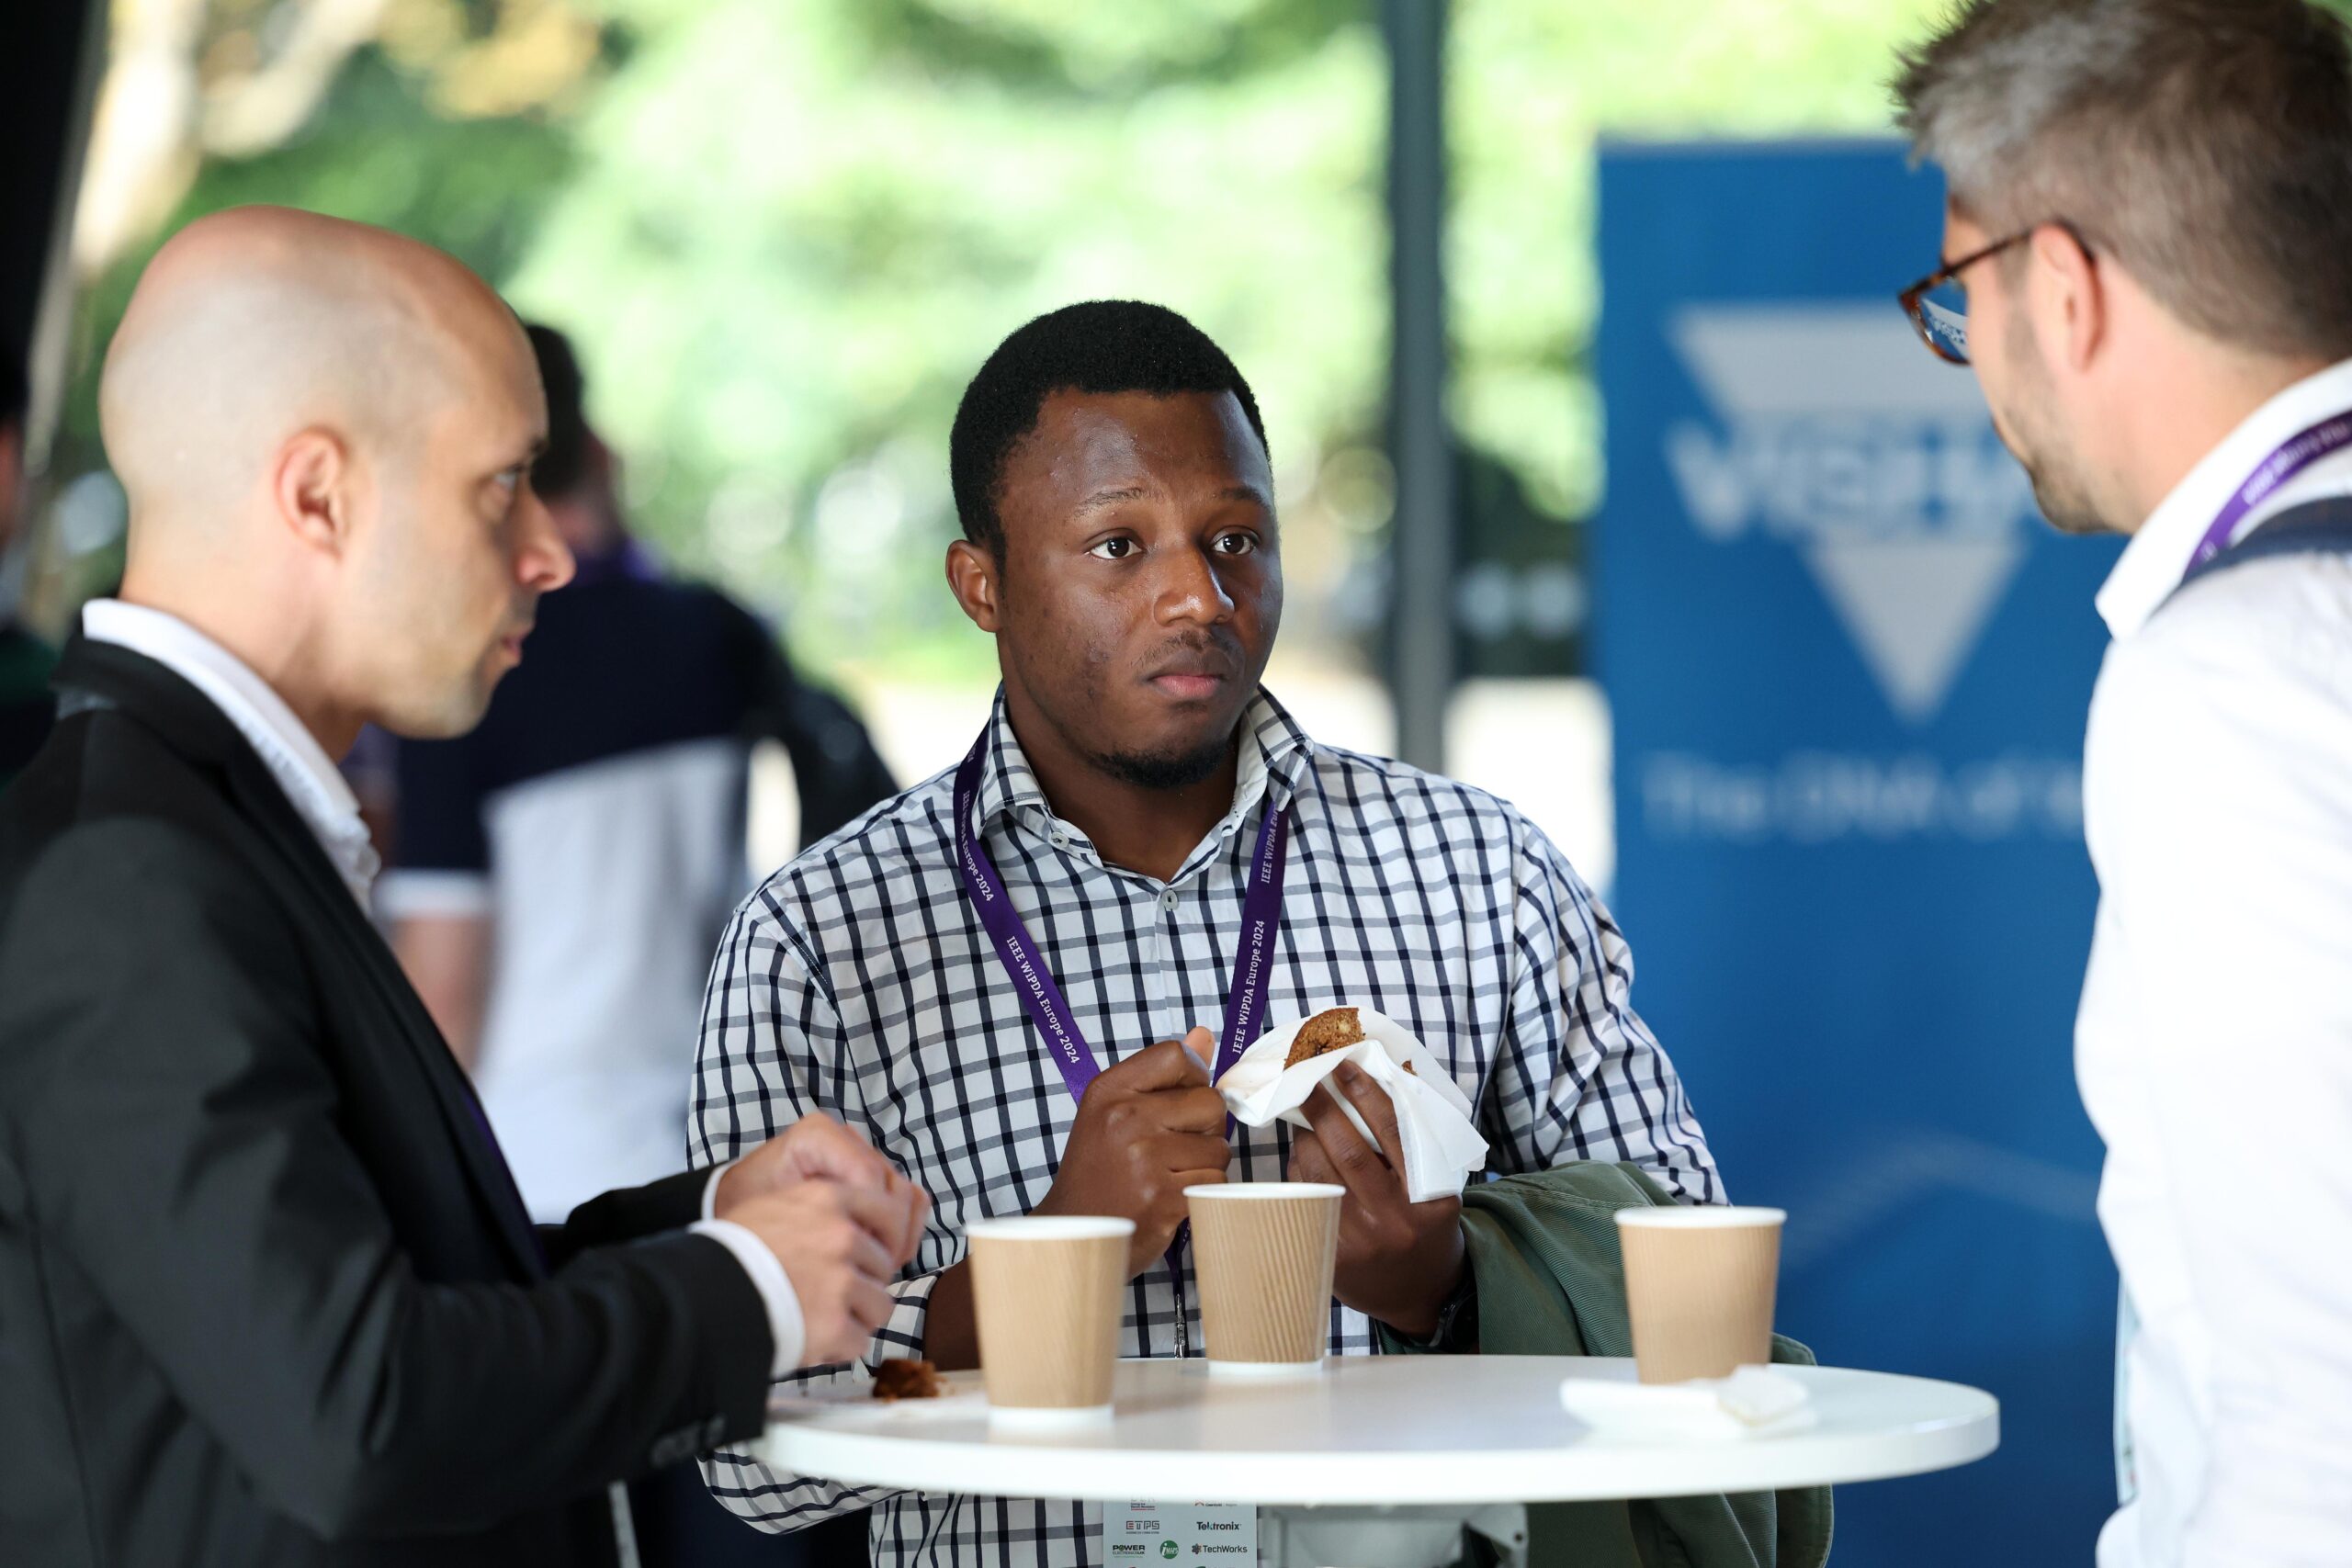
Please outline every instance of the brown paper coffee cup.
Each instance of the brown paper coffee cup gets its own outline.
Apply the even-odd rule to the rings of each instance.
[[[1204,1333],[1212,1372],[1246,1375],[1254,1371],[1294,1371],[1318,1367],[1328,1348],[1329,1319],[1343,1187],[1323,1183],[1269,1183],[1202,1184],[1186,1189],[1202,1303]]]
[[[1663,1383],[1726,1376],[1740,1365],[1769,1364],[1783,1210],[1758,1207],[1680,1206],[1619,1210],[1617,1214],[1634,1345],[1641,1382]]]
[[[993,1419],[1013,1424],[1047,1425],[1102,1418],[1110,1414],[1132,1221],[1107,1217],[1031,1216],[981,1221],[969,1227],[971,1272],[982,1371]]]

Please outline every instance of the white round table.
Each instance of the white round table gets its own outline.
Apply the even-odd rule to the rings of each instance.
[[[758,1455],[775,1469],[850,1483],[939,1493],[1109,1500],[1168,1495],[1259,1505],[1449,1505],[1634,1498],[1760,1491],[1890,1478],[1965,1464],[1991,1453],[1997,1444],[1998,1403],[1985,1393],[1950,1382],[1833,1368],[1779,1368],[1810,1385],[1818,1424],[1796,1435],[1705,1441],[1638,1438],[1589,1429],[1564,1412],[1556,1392],[1564,1377],[1634,1380],[1632,1361],[1614,1359],[1402,1356],[1333,1359],[1317,1377],[1267,1381],[1214,1378],[1204,1359],[1135,1359],[1119,1364],[1112,1420],[1091,1427],[1044,1433],[992,1427],[977,1372],[951,1376],[944,1398],[885,1404],[852,1389],[775,1400]]]

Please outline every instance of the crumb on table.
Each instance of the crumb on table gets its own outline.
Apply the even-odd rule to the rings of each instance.
[[[903,1399],[939,1398],[941,1392],[936,1368],[927,1359],[887,1359],[876,1366],[872,1392],[873,1398],[888,1402]]]

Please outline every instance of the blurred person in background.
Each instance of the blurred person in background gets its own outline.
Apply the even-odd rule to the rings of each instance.
[[[2097,603],[2112,636],[2092,701],[2084,766],[2086,831],[2102,892],[2075,1042],[2079,1084],[2107,1149],[2098,1208],[2125,1289],[2117,1401],[2120,1505],[2098,1540],[2101,1568],[2280,1568],[2352,1563],[2352,55],[2341,20],[2306,0],[1977,0],[1906,58],[1897,88],[1905,130],[1949,181],[1943,267],[1905,295],[1930,348],[1975,367],[1998,429],[2061,530],[2131,536]]]
[[[396,743],[391,803],[395,850],[378,888],[377,909],[408,973],[475,1085],[534,1217],[552,1222],[613,1183],[650,1181],[684,1168],[686,1100],[703,982],[727,917],[752,885],[745,837],[751,747],[763,736],[781,740],[791,755],[804,838],[824,836],[896,789],[858,720],[833,697],[797,680],[767,627],[716,589],[666,580],[623,524],[617,460],[584,417],[585,378],[564,334],[535,324],[526,329],[548,399],[548,444],[532,467],[532,482],[578,568],[571,584],[540,600],[528,660],[502,683],[481,725],[460,738]],[[648,1566],[797,1560],[797,1551],[741,1525],[715,1504],[690,1461],[633,1489]]]
[[[167,242],[143,273],[107,353],[98,397],[106,452],[130,502],[121,596],[90,603],[57,671],[63,717],[0,805],[0,1562],[51,1568],[155,1568],[189,1563],[579,1567],[636,1561],[622,1483],[762,1427],[772,1377],[856,1351],[891,1310],[883,1284],[910,1257],[925,1201],[853,1133],[814,1120],[731,1166],[598,1196],[556,1225],[532,1226],[463,1076],[365,913],[375,856],[334,763],[363,725],[441,736],[471,727],[521,653],[537,600],[570,578],[572,558],[526,481],[547,420],[530,346],[503,300],[450,256],[386,231],[285,209],[239,209],[198,220]]]
[[[1632,959],[1619,930],[1563,855],[1510,806],[1467,785],[1312,741],[1259,682],[1281,623],[1283,581],[1270,459],[1253,393],[1228,356],[1193,324],[1161,306],[1106,300],[1055,310],[1012,333],[969,383],[952,430],[950,468],[965,537],[948,547],[947,578],[963,612],[993,638],[1003,683],[967,760],[779,870],[736,916],[712,971],[696,1082],[695,1150],[718,1159],[808,1113],[837,1114],[933,1189],[940,1206],[889,1322],[861,1359],[922,1356],[951,1371],[978,1364],[965,1231],[977,1219],[1029,1213],[1116,1215],[1135,1220],[1121,1355],[1200,1355],[1199,1291],[1181,1227],[1190,1181],[1344,1180],[1331,1353],[1373,1354],[1381,1331],[1440,1349],[1472,1321],[1459,1198],[1409,1201],[1386,1092],[1351,1066],[1332,1076],[1380,1143],[1357,1134],[1332,1093],[1307,1101],[1312,1131],[1236,1129],[1210,1079],[1217,1029],[1287,1018],[1360,999],[1419,1033],[1453,1071],[1501,1171],[1541,1171],[1583,1160],[1630,1161],[1679,1201],[1722,1201],[1721,1179],[1674,1068],[1631,1005]],[[856,1489],[722,1451],[706,1463],[714,1491],[735,1511],[783,1531],[871,1504],[876,1561],[987,1568],[1103,1561],[1101,1506]],[[1034,952],[1066,995],[1052,1037],[1031,1020],[1010,953]],[[980,900],[1018,912],[1026,936],[985,928]],[[964,869],[985,857],[1003,900]],[[808,1381],[850,1382],[863,1372],[843,1366]],[[1100,1070],[1081,1089],[1078,1056]]]
[[[834,698],[798,681],[765,626],[717,589],[667,580],[628,534],[622,518],[616,459],[584,418],[585,381],[567,338],[538,324],[526,329],[548,395],[548,443],[533,465],[532,482],[578,568],[571,584],[540,601],[528,661],[502,683],[481,725],[458,739],[401,742],[395,764],[395,855],[378,884],[377,907],[406,969],[477,1088],[534,1215],[557,1218],[614,1179],[650,1180],[684,1168],[686,1092],[704,980],[720,931],[752,884],[745,837],[750,749],[763,736],[784,739],[793,760],[804,838],[824,836],[896,790],[860,723]]]
[[[55,661],[52,649],[16,622],[15,585],[22,577],[11,568],[12,554],[19,547],[25,503],[25,436],[29,400],[24,357],[0,343],[0,789],[30,761],[50,730],[55,705],[48,682]]]

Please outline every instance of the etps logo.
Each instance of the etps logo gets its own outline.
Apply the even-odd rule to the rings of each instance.
[[[1804,559],[1894,712],[1915,726],[1935,717],[2027,552],[2026,528],[2040,525],[2029,481],[1996,435],[1973,374],[1932,360],[1892,302],[1845,305],[1692,305],[1672,315],[1668,336],[1716,416],[1674,422],[1664,434],[1668,465],[1697,530],[1719,544],[1759,536],[1786,545]]]

